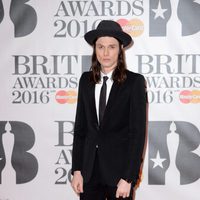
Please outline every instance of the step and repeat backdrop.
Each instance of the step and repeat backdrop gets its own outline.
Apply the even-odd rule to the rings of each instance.
[[[53,200],[77,200],[78,198],[73,192],[70,185],[71,177],[71,160],[74,122],[76,107],[78,86],[80,77],[83,72],[89,70],[92,48],[85,42],[83,37],[86,32],[95,28],[102,19],[109,19],[117,21],[134,39],[134,45],[126,51],[126,59],[129,70],[140,73],[145,76],[148,88],[149,108],[148,139],[141,183],[136,191],[136,200],[152,200],[199,200],[200,174],[200,62],[200,0],[85,0],[54,0],[50,1],[28,0],[0,0],[0,139],[0,200],[40,200],[44,199]]]

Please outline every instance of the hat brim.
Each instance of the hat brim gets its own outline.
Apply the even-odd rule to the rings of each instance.
[[[88,32],[84,35],[85,40],[91,45],[93,45],[97,38],[105,36],[108,36],[113,37],[117,39],[122,43],[123,47],[126,47],[134,41],[132,40],[131,36],[124,32],[115,31],[107,30],[93,30]]]

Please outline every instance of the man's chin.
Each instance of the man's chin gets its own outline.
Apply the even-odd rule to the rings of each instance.
[[[104,63],[100,66],[104,66],[102,67],[106,69],[114,68],[112,64]]]

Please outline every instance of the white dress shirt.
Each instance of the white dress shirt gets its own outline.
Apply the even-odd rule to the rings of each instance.
[[[96,110],[98,119],[99,121],[99,101],[100,93],[103,82],[103,76],[107,76],[108,78],[108,80],[106,82],[107,86],[106,97],[106,105],[107,103],[111,89],[113,83],[112,76],[113,71],[112,71],[107,74],[105,74],[101,72],[101,77],[100,82],[95,85],[95,96]]]

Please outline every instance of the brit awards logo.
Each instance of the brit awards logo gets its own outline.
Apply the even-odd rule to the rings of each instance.
[[[95,29],[99,23],[104,17],[108,18],[123,17],[129,18],[142,16],[144,12],[143,0],[132,0],[126,1],[122,0],[114,1],[109,0],[105,1],[82,1],[76,0],[78,1],[60,1],[55,11],[54,18],[53,27],[54,25],[55,31],[54,38],[67,38],[65,37],[72,38],[83,37],[85,33],[92,29]],[[127,31],[131,33],[131,35],[140,35],[143,31],[143,22],[138,19],[129,20],[123,19],[119,21],[124,27]]]
[[[200,25],[199,21],[200,15],[200,0],[181,0],[177,1],[163,0],[150,0],[149,11],[149,35],[152,36],[166,36],[169,29],[175,33],[174,28],[175,27],[176,27],[176,31],[180,31],[179,35],[186,36],[192,35],[200,31]],[[175,22],[175,26],[174,27],[172,23]],[[169,25],[171,24],[172,26]]]
[[[74,121],[55,121],[57,125],[58,130],[57,135],[58,133],[58,140],[56,145],[55,146],[58,152],[58,156],[56,161],[55,164],[55,171],[56,177],[55,184],[60,185],[65,184],[69,184],[71,181],[71,173],[72,153],[72,149],[74,130]]]
[[[162,122],[157,121],[149,123],[149,172],[148,183],[151,185],[184,185],[193,183],[200,178],[200,173],[199,169],[200,163],[200,133],[196,126],[188,122],[180,121],[164,121]]]
[[[0,26],[3,26],[7,29],[9,25],[12,26],[14,25],[14,36],[17,37],[23,37],[28,35],[33,32],[37,24],[37,15],[33,7],[27,4],[31,2],[28,0],[0,0]],[[11,29],[10,27],[9,31],[9,33]],[[8,22],[12,22],[12,24],[10,23]]]
[[[77,100],[78,74],[77,68],[81,65],[81,60],[79,55],[52,55],[48,56],[42,55],[14,55],[13,57],[14,67],[12,75],[14,79],[12,89],[12,99],[13,97],[12,104],[47,104],[53,101],[60,104],[75,104]]]
[[[38,170],[38,163],[36,157],[32,153],[28,152],[33,146],[35,141],[35,135],[33,129],[27,124],[23,122],[13,121],[0,121],[0,184],[4,185],[9,186],[16,184],[21,184],[29,182],[35,178],[37,174]]]

